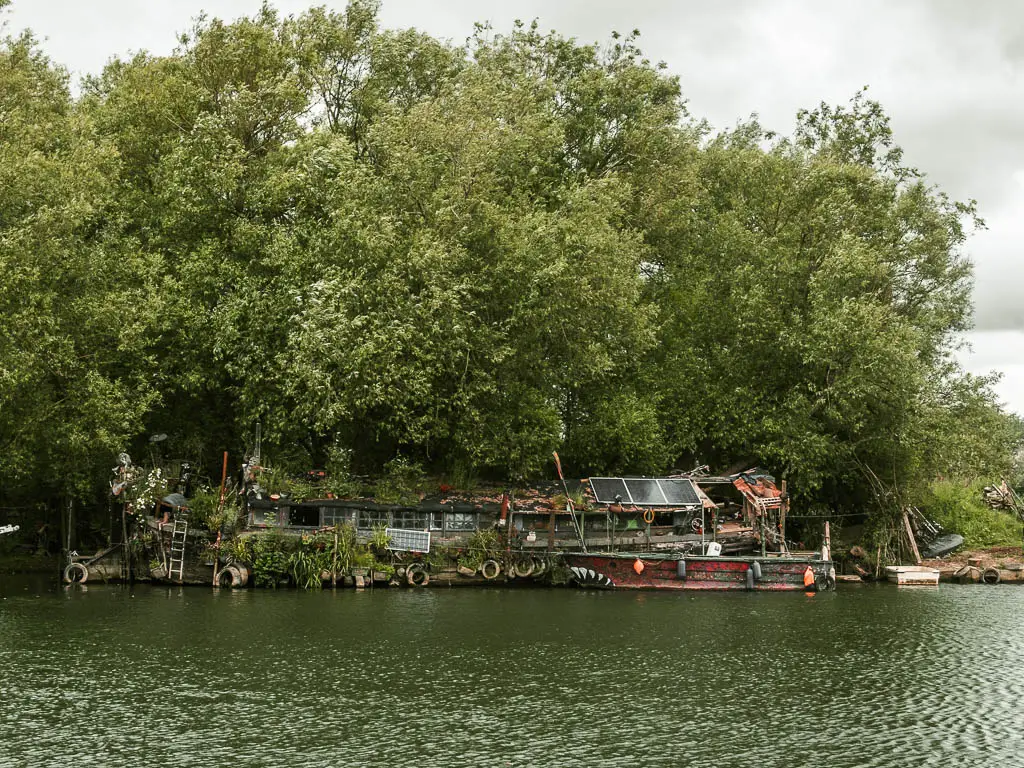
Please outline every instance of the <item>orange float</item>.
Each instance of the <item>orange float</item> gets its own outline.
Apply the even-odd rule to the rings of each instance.
[[[815,586],[815,577],[812,568],[808,565],[803,576],[803,581],[805,588],[809,588]]]

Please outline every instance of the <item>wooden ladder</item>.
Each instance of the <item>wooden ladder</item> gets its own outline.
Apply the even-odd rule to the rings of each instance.
[[[183,574],[188,527],[188,521],[179,511],[175,517],[172,532],[168,568],[167,566],[168,578],[176,577],[179,582],[183,580]]]

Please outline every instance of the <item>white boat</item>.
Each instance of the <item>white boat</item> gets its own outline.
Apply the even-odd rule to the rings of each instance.
[[[939,585],[939,569],[922,566],[886,566],[886,574],[888,580],[899,585]]]

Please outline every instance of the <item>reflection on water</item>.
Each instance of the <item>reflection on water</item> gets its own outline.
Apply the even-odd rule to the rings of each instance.
[[[839,768],[846,766],[1024,765],[1020,710],[1024,661],[1024,588],[952,586],[914,591],[885,587],[842,587],[836,594],[675,594],[483,589],[304,593],[90,585],[86,591],[7,577],[0,589],[0,765],[205,766],[564,766],[681,765]]]

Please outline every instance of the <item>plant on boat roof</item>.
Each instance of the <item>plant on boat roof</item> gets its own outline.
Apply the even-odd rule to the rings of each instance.
[[[398,456],[385,464],[383,475],[375,486],[374,495],[377,500],[382,503],[407,504],[415,504],[420,500],[424,492],[425,474],[419,463],[411,462],[403,456]]]
[[[212,531],[218,531],[226,518],[224,511],[219,509],[219,491],[213,491],[206,488],[194,494],[189,501],[190,523]]]
[[[126,500],[131,504],[136,515],[141,515],[151,514],[157,502],[168,492],[168,482],[160,468],[156,467],[143,475],[128,488]]]

